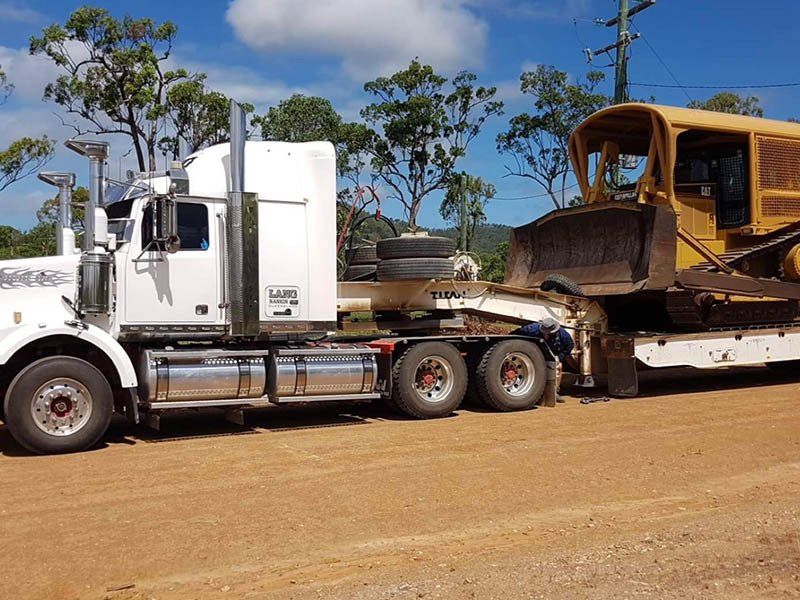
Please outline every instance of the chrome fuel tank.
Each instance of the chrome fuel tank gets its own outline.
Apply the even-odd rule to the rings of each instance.
[[[265,395],[268,351],[237,351],[210,350],[148,350],[143,353],[139,371],[139,396],[141,401],[148,403],[187,400],[210,400],[259,398]]]
[[[271,357],[268,380],[268,393],[271,398],[357,394],[364,394],[373,392],[377,381],[378,371],[375,348],[347,347],[300,349],[276,349]]]

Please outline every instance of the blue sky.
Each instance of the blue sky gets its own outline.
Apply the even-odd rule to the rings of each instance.
[[[461,167],[494,183],[502,199],[541,193],[531,181],[505,177],[504,158],[496,153],[494,140],[510,116],[526,110],[529,102],[517,92],[520,72],[536,64],[552,64],[578,78],[587,71],[583,47],[599,48],[613,41],[613,29],[595,26],[591,19],[615,15],[616,0],[369,0],[305,0],[163,1],[142,0],[135,2],[94,2],[114,13],[173,20],[180,28],[174,55],[177,63],[209,73],[209,85],[242,101],[252,102],[260,112],[296,91],[327,96],[346,118],[354,119],[368,99],[361,90],[364,81],[407,64],[416,55],[449,75],[463,68],[477,72],[481,84],[496,85],[506,104],[506,115],[489,123]],[[796,59],[800,3],[793,0],[775,0],[755,27],[754,4],[742,0],[659,0],[656,6],[642,13],[634,22],[650,44],[640,40],[634,43],[629,75],[632,82],[675,83],[650,47],[654,48],[682,85],[748,85],[800,81]],[[80,3],[52,0],[0,0],[0,62],[17,90],[0,110],[0,146],[19,136],[47,134],[61,142],[71,134],[56,118],[57,107],[40,99],[44,83],[54,76],[54,68],[42,60],[27,56],[28,38],[52,22],[62,22]],[[24,228],[35,223],[35,210],[53,190],[32,177],[0,192],[0,222]],[[523,200],[496,200],[487,207],[489,221],[520,225],[551,209],[545,197]],[[800,87],[755,90],[769,118],[800,116]],[[76,171],[80,184],[86,177],[86,165],[61,147],[47,169]],[[654,95],[659,103],[685,105],[688,97],[681,89],[632,88],[635,95]],[[109,160],[112,176],[129,165],[124,138],[111,139],[116,157]],[[429,198],[419,219],[426,227],[439,225],[438,198]],[[715,92],[689,89],[690,97],[702,99]],[[386,206],[387,213],[400,216],[399,206]],[[607,68],[609,93],[613,72]],[[599,59],[596,64],[602,66],[611,61]]]

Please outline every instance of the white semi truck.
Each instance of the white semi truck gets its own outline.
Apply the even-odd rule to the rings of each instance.
[[[155,427],[166,410],[225,406],[229,419],[242,420],[242,409],[273,403],[388,400],[410,416],[422,418],[448,415],[462,402],[470,374],[494,407],[506,410],[527,408],[541,400],[549,379],[553,396],[554,360],[542,342],[507,337],[398,335],[386,339],[330,340],[340,315],[360,308],[363,288],[382,284],[340,284],[337,295],[335,151],[326,142],[298,144],[244,141],[243,116],[234,106],[232,142],[199,151],[165,172],[138,174],[123,184],[106,178],[107,143],[69,140],[66,146],[89,158],[90,186],[81,251],[77,250],[68,207],[73,175],[46,173],[40,178],[61,188],[62,216],[57,230],[59,256],[0,261],[0,393],[5,423],[16,441],[38,454],[76,451],[92,446],[104,435],[114,411]],[[565,302],[518,291],[512,302],[496,299],[521,322],[551,315],[564,322],[590,301]],[[403,281],[393,298],[382,298],[402,313],[405,300],[423,294],[447,303],[461,296],[451,288],[428,291],[435,281]],[[468,373],[467,362],[474,363],[480,374]]]

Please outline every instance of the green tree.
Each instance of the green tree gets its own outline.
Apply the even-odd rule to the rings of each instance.
[[[704,101],[693,100],[688,105],[689,108],[705,110],[724,113],[758,117],[764,117],[764,112],[760,105],[760,99],[756,96],[742,96],[736,93],[725,91],[716,94],[710,98]]]
[[[17,181],[39,171],[52,157],[54,152],[54,143],[44,135],[42,138],[36,138],[24,137],[14,141],[5,149],[0,151],[0,192]]]
[[[454,227],[458,235],[457,240],[461,240],[461,203],[462,195],[466,200],[466,248],[460,249],[465,251],[472,248],[472,244],[478,227],[486,223],[485,207],[488,201],[495,196],[496,192],[495,186],[486,182],[481,178],[462,173],[453,176],[440,207],[440,214],[447,223]]]
[[[389,197],[398,201],[404,206],[410,229],[415,229],[419,211],[424,200],[438,190],[446,190],[459,160],[464,157],[470,144],[479,133],[488,118],[502,113],[503,103],[495,100],[496,88],[476,86],[476,75],[466,72],[459,73],[448,83],[447,78],[437,74],[432,67],[413,60],[407,68],[388,77],[381,77],[364,85],[365,91],[375,97],[376,101],[364,108],[360,114],[374,130],[368,149],[375,174],[390,190]]]
[[[72,206],[73,226],[78,229],[82,229],[84,225],[85,206],[88,201],[89,192],[87,188],[80,186],[73,191],[72,198]],[[44,201],[42,205],[36,212],[37,218],[40,223],[56,225],[59,219],[60,198],[57,192],[56,195]],[[54,230],[53,235],[56,235]]]
[[[22,257],[31,257],[50,256],[56,253],[55,223],[40,222],[25,233],[25,240],[20,252]]]
[[[504,282],[509,246],[509,242],[503,242],[497,245],[495,252],[481,255],[482,268],[481,275],[481,279],[496,283],[500,283]]]
[[[25,239],[25,235],[17,229],[7,225],[0,225],[0,260],[7,260],[19,257],[19,249],[24,243]]]
[[[159,126],[168,112],[167,91],[171,85],[198,78],[182,68],[167,69],[178,27],[168,21],[158,25],[148,18],[135,19],[129,16],[117,20],[105,9],[85,6],[74,11],[63,26],[55,24],[45,28],[41,37],[31,37],[30,54],[49,57],[63,74],[45,87],[45,98],[53,100],[70,114],[79,117],[71,126],[77,134],[117,134],[129,136],[141,171],[156,169],[155,151],[159,138]]]
[[[568,74],[551,66],[539,65],[532,71],[523,73],[520,78],[520,88],[522,93],[532,98],[534,111],[515,116],[510,120],[508,130],[497,137],[497,148],[499,152],[511,158],[514,162],[506,167],[508,175],[531,179],[544,188],[556,208],[567,206],[566,183],[570,169],[569,154],[569,137],[578,124],[591,114],[610,103],[610,98],[596,90],[606,77],[600,72],[589,72],[584,82],[570,83]]]
[[[162,137],[158,144],[164,154],[170,153],[174,158],[179,155],[179,138],[185,140],[191,153],[207,146],[228,142],[230,134],[230,99],[221,92],[207,90],[205,86],[206,74],[197,74],[191,78],[174,84],[167,90],[167,116],[175,135]],[[254,110],[252,104],[242,103],[242,107],[248,114]]]
[[[45,136],[38,138],[24,137],[14,141],[6,148],[0,151],[0,192],[15,182],[36,172],[47,162],[51,159],[54,151],[54,143]],[[0,106],[4,105],[14,88],[13,84],[9,83],[5,73],[0,67]]]
[[[343,124],[343,119],[334,108],[329,100],[325,98],[300,94],[294,94],[290,98],[282,100],[277,107],[270,107],[266,114],[252,117],[251,125],[260,128],[262,139],[292,142],[305,142],[326,140],[335,143],[339,142],[340,130]]]

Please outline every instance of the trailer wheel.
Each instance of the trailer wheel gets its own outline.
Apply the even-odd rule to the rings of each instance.
[[[465,362],[458,350],[451,344],[444,342],[422,342],[406,350],[393,366],[393,379],[392,402],[401,411],[410,416],[417,418],[435,418],[449,415],[459,407],[465,395],[468,375]]]
[[[476,370],[476,385],[480,398],[486,406],[501,411],[512,411],[525,410],[533,407],[541,397],[546,385],[546,363],[542,353],[535,343],[523,340],[506,340],[496,344],[485,352]]]
[[[108,428],[113,410],[113,395],[108,381],[98,369],[84,360],[71,357],[58,356],[39,359],[20,372],[12,382],[6,395],[5,406],[8,427],[13,437],[26,449],[38,454],[57,454],[84,450],[96,444]]]

